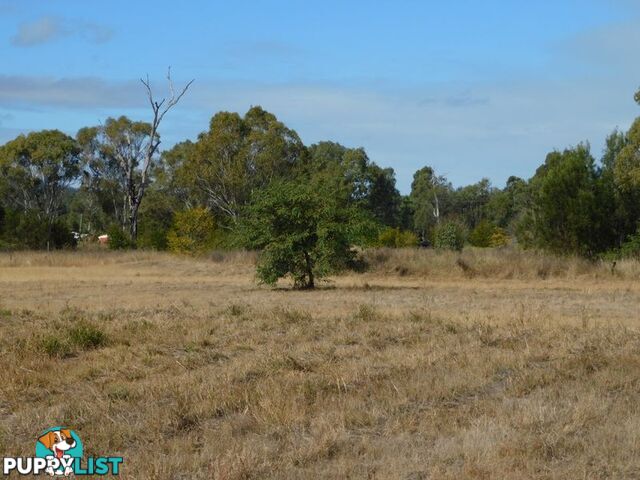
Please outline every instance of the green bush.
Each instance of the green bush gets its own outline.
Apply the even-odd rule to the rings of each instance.
[[[631,258],[640,259],[640,226],[635,234],[628,236],[625,242],[621,245],[620,250],[620,256],[623,258]]]
[[[83,321],[68,330],[68,338],[71,343],[83,350],[94,349],[106,345],[107,341],[107,336],[102,330],[92,323]]]
[[[167,241],[167,235],[173,224],[174,216],[174,211],[179,210],[176,207],[177,199],[167,192],[161,184],[157,184],[146,192],[144,202],[141,204],[139,217],[140,219],[137,238],[137,246],[144,249],[165,250],[168,248]]]
[[[14,248],[45,249],[48,247],[54,249],[72,248],[76,246],[76,242],[70,229],[63,221],[59,219],[53,222],[49,230],[47,221],[39,218],[38,213],[34,211],[21,212],[13,211],[5,211],[3,230],[3,243]]]
[[[66,224],[59,220],[52,224],[51,229],[51,237],[50,235],[51,243],[50,248],[62,249],[65,248],[74,248],[77,246],[77,242],[72,233],[70,229]]]
[[[509,236],[505,230],[499,227],[497,227],[491,237],[490,244],[489,246],[494,248],[503,247],[509,244]]]
[[[403,231],[398,228],[391,228],[389,227],[380,232],[376,246],[393,248],[412,247],[418,245],[418,239],[417,235],[409,231]]]
[[[137,243],[140,248],[158,250],[166,250],[168,246],[167,241],[167,237],[168,229],[162,223],[151,220],[151,221],[140,222],[140,230]]]
[[[483,219],[470,234],[468,239],[470,244],[476,247],[484,248],[491,247],[501,247],[507,245],[509,241],[509,237],[505,230]]]
[[[109,237],[108,244],[109,249],[114,250],[121,250],[128,249],[132,247],[132,243],[128,234],[124,232],[120,226],[116,225],[112,225],[107,231],[108,237]]]
[[[495,232],[497,227],[485,220],[482,220],[473,230],[470,234],[468,240],[471,245],[477,247],[486,248],[491,246],[491,241],[492,237]]]
[[[191,254],[191,255],[203,253],[210,250],[216,246],[216,226],[213,218],[209,210],[205,208],[198,207],[175,213],[173,225],[167,236],[167,243],[169,250],[176,253]]]
[[[436,226],[434,233],[434,247],[438,249],[461,251],[465,242],[465,233],[463,227],[459,224],[455,222],[447,222]]]

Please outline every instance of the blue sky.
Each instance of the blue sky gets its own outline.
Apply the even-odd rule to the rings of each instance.
[[[251,105],[261,105],[298,132],[307,145],[324,139],[365,148],[374,162],[395,168],[400,190],[407,194],[414,171],[428,164],[459,186],[487,177],[500,187],[511,174],[529,178],[548,152],[589,139],[595,155],[599,157],[605,136],[616,126],[626,129],[640,112],[632,97],[640,84],[640,4],[632,0],[564,0],[531,2],[522,0],[380,1],[188,1],[177,3],[141,1],[0,0],[0,144],[30,129],[58,128],[73,135],[82,126],[98,124],[109,116],[124,114],[144,121],[149,115],[139,78],[148,74],[161,95],[167,66],[171,66],[177,84],[196,78],[186,98],[166,119],[161,132],[166,147],[204,131],[216,110],[246,111]]]

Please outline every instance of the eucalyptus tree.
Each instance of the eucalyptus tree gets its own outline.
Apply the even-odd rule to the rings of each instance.
[[[80,173],[80,150],[75,140],[58,130],[44,130],[19,136],[0,148],[0,172],[4,180],[3,185],[4,204],[14,209],[34,216],[40,221],[45,223],[47,235],[46,244],[49,249],[51,238],[52,228],[62,211],[64,198],[69,188],[78,180]]]
[[[626,141],[624,145],[617,154],[614,169],[616,181],[622,189],[628,191],[640,189],[640,116],[633,123],[626,136]],[[635,95],[636,102],[640,105],[640,89]]]
[[[424,241],[427,238],[435,226],[449,213],[451,201],[452,187],[445,177],[436,175],[434,171],[431,167],[426,166],[415,172],[411,186],[411,192],[409,197],[414,211],[414,227]]]
[[[91,175],[95,178],[112,182],[119,186],[123,201],[123,218],[128,227],[131,241],[135,246],[138,232],[138,213],[147,188],[150,184],[152,167],[158,160],[157,154],[161,142],[159,132],[160,125],[165,116],[180,100],[194,81],[190,81],[181,91],[176,92],[169,69],[167,77],[169,86],[170,96],[157,101],[154,97],[149,79],[141,79],[152,111],[152,122],[133,121],[125,116],[117,118],[108,118],[103,125],[81,129],[78,133],[77,138],[83,149],[86,164]]]
[[[194,189],[196,196],[202,196],[207,205],[221,219],[225,220],[221,225],[232,226],[237,223],[241,210],[248,202],[252,191],[266,187],[272,180],[291,178],[300,171],[307,156],[306,149],[296,132],[288,128],[272,114],[257,106],[251,108],[242,118],[238,113],[220,112],[212,117],[208,131],[200,135],[192,150],[182,162],[176,173],[184,184]]]

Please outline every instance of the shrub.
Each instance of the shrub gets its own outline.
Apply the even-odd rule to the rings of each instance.
[[[57,221],[52,224],[51,229],[51,247],[56,249],[69,248],[74,248],[77,246],[77,242],[72,233],[70,229],[66,224],[61,221]]]
[[[177,200],[174,196],[165,191],[165,186],[158,182],[154,187],[149,189],[146,193],[144,202],[141,204],[139,217],[140,217],[137,240],[137,246],[141,248],[159,250],[165,250],[168,248],[167,241],[167,235],[173,223]]]
[[[215,247],[215,238],[216,228],[214,220],[209,210],[205,208],[198,207],[175,213],[173,225],[167,236],[167,242],[169,250],[176,253],[190,254],[192,255],[206,252]]]
[[[465,239],[465,235],[463,227],[455,222],[446,222],[436,227],[434,234],[434,247],[438,249],[461,251],[464,245]]]
[[[32,249],[44,249],[48,248],[53,249],[72,248],[76,246],[76,242],[70,229],[62,220],[56,220],[51,224],[50,230],[46,220],[41,219],[36,211],[19,212],[10,210],[4,212],[3,227],[3,242],[7,248],[17,248],[26,247]]]
[[[495,226],[486,220],[482,220],[472,231],[469,236],[469,242],[472,246],[484,248],[491,246],[491,241],[492,237],[496,230]]]
[[[128,234],[124,232],[120,226],[116,225],[112,225],[107,231],[109,239],[108,243],[109,249],[114,250],[120,250],[127,249],[132,247],[132,243]]]
[[[509,237],[505,230],[483,219],[469,235],[469,243],[474,246],[482,248],[493,247],[501,247],[507,245],[509,240]]]
[[[497,227],[491,237],[490,244],[489,246],[494,248],[499,247],[503,247],[509,244],[509,236],[504,229]]]
[[[628,236],[625,242],[621,245],[620,250],[620,256],[624,258],[631,258],[640,259],[640,226],[635,234]]]
[[[377,246],[381,247],[400,248],[417,246],[418,242],[418,237],[413,232],[407,231],[403,231],[398,228],[389,228],[384,229],[379,235],[378,238]]]
[[[167,249],[167,237],[168,229],[162,223],[152,220],[147,221],[140,222],[140,229],[137,243],[140,248],[158,250],[162,251]]]

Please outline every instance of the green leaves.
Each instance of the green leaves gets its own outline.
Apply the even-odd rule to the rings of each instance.
[[[399,225],[401,218],[401,205],[402,199],[396,187],[395,173],[392,168],[381,168],[369,159],[363,148],[347,148],[337,143],[331,142],[321,142],[308,148],[311,155],[310,172],[311,176],[333,185],[335,189],[343,190],[352,204],[367,212],[380,224],[394,227]]]
[[[244,218],[240,229],[247,247],[262,250],[257,268],[257,275],[262,282],[273,285],[281,278],[291,276],[296,288],[313,288],[317,279],[346,267],[351,259],[350,238],[351,210],[341,196],[321,188],[316,188],[309,183],[289,181],[275,181],[264,189],[256,192],[251,203],[244,211]]]
[[[167,236],[168,247],[173,252],[193,255],[201,253],[204,253],[214,247],[215,241],[216,226],[210,211],[206,208],[198,207],[175,213],[173,225]]]
[[[306,149],[295,131],[289,129],[273,115],[259,107],[253,107],[242,117],[236,113],[219,112],[211,119],[209,132],[201,134],[192,152],[179,169],[178,174],[188,187],[200,193],[214,212],[235,222],[241,209],[249,200],[252,191],[266,186],[271,180],[281,178],[292,178],[306,158]]]
[[[627,141],[625,146],[621,148],[616,158],[614,169],[614,175],[617,183],[623,191],[628,191],[640,189],[640,117],[634,121],[627,135]]]
[[[549,154],[544,166],[540,168],[531,182],[533,195],[532,230],[536,245],[561,254],[576,254],[584,256],[591,256],[607,247],[612,241],[612,229],[610,223],[610,214],[613,210],[613,198],[611,192],[603,182],[594,160],[590,153],[588,145],[580,145],[575,148]]]
[[[434,247],[438,249],[460,251],[462,250],[465,242],[465,236],[464,227],[458,223],[453,221],[450,221],[439,225],[435,228],[434,235]]]
[[[414,211],[413,220],[413,226],[420,234],[423,240],[429,237],[436,224],[448,213],[451,202],[452,187],[448,181],[443,177],[437,176],[432,168],[427,166],[420,169],[414,174],[411,189],[410,200]]]
[[[44,226],[46,243],[53,240],[53,227],[61,214],[63,201],[66,190],[80,176],[80,149],[74,139],[57,130],[44,130],[17,137],[0,148],[0,173],[4,180],[2,189],[5,204],[17,211],[33,215]]]

